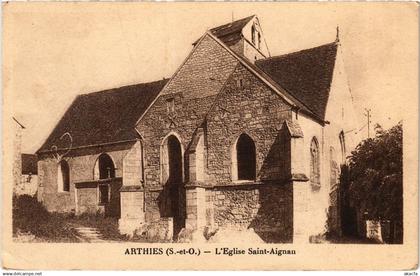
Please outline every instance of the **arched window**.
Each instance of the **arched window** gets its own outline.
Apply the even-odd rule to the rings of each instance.
[[[310,149],[310,182],[313,190],[317,190],[319,189],[321,185],[320,180],[320,158],[319,147],[317,139],[314,137],[311,142]]]
[[[341,153],[342,161],[343,165],[346,161],[346,149],[344,133],[342,130],[339,135],[340,144],[341,148]]]
[[[254,25],[252,25],[251,30],[251,34],[252,42],[255,46],[255,34],[256,30]]]
[[[175,134],[171,134],[165,138],[162,144],[160,149],[161,153],[160,167],[161,171],[161,182],[164,184],[168,182],[175,182],[179,183],[183,182],[183,152],[182,145],[179,138]]]
[[[58,189],[59,192],[69,192],[70,190],[70,172],[68,163],[64,160],[62,160],[58,165],[57,181]]]
[[[182,152],[181,145],[179,141],[175,136],[171,135],[172,136],[169,136],[167,141],[168,145],[168,149],[169,177],[168,181],[174,183],[181,183],[182,181],[183,170],[182,169]]]
[[[334,147],[330,147],[330,188],[332,189],[338,184],[339,180],[339,167],[336,161],[335,152],[335,151]]]
[[[178,135],[172,133],[163,140],[161,147],[161,157],[160,161],[161,175],[161,180],[163,185],[163,189],[158,198],[160,214],[163,217],[173,217],[173,232],[176,236],[182,228],[185,227],[186,207],[186,191],[184,187],[183,154],[184,152],[181,141]]]
[[[109,155],[105,153],[102,153],[98,158],[95,165],[94,174],[94,178],[97,179],[102,179],[115,178],[115,166],[113,161]]]
[[[255,180],[256,176],[256,150],[254,142],[251,137],[246,134],[241,134],[238,139],[235,146],[234,151],[233,162],[233,173],[232,180]]]

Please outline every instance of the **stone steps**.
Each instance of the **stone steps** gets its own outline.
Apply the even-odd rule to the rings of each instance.
[[[92,243],[93,242],[105,242],[105,240],[103,240],[103,237],[99,230],[95,229],[97,228],[89,227],[75,227],[75,229],[78,233],[83,241]]]

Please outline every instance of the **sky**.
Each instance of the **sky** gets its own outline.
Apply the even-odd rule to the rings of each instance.
[[[363,108],[371,108],[372,124],[379,123],[386,129],[406,118],[417,114],[407,113],[407,106],[417,102],[418,81],[417,8],[415,3],[235,3],[94,3],[18,3],[4,5],[3,28],[3,97],[8,110],[4,114],[5,118],[16,117],[25,127],[21,151],[33,154],[42,144],[76,96],[80,94],[171,77],[192,49],[192,43],[208,29],[254,14],[259,18],[265,38],[272,56],[283,54],[328,43],[335,40],[338,25],[344,64],[352,94],[357,115],[355,119],[361,129],[367,122]],[[363,127],[363,135],[367,137],[367,128]]]

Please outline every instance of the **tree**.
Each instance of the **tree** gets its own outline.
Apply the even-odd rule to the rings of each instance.
[[[364,214],[366,219],[379,220],[387,220],[391,221],[391,238],[395,238],[393,242],[402,242],[403,197],[402,199],[402,169],[403,165],[402,160],[402,124],[400,121],[397,125],[386,131],[379,125],[375,126],[376,136],[363,141],[358,145],[349,158],[349,178],[348,197],[350,204],[356,208],[356,212],[360,214]]]

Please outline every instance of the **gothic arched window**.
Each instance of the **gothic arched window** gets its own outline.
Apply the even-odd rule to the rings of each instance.
[[[256,38],[255,40],[255,34],[256,30],[254,25],[252,25],[251,30],[251,34],[252,42],[255,46],[255,42]]]
[[[94,174],[94,178],[97,179],[102,179],[115,178],[115,167],[114,163],[112,159],[108,154],[104,153],[98,157],[98,158],[95,165]]]
[[[319,189],[321,185],[320,180],[320,158],[319,147],[317,139],[313,136],[310,147],[310,182],[313,190],[317,190]]]
[[[168,182],[180,183],[183,182],[183,175],[184,177],[183,168],[183,153],[182,144],[180,138],[175,134],[171,134],[163,140],[161,145],[160,154],[160,164],[161,180],[162,184],[166,184]]]
[[[57,181],[58,189],[59,192],[69,192],[70,190],[70,172],[68,162],[62,159],[58,165]]]
[[[332,189],[338,184],[339,180],[339,167],[336,161],[335,152],[335,151],[334,147],[330,147],[330,188]]]
[[[237,141],[235,148],[236,150],[236,156],[233,156],[233,158],[236,158],[237,170],[237,180],[255,180],[256,176],[256,151],[255,144],[251,137],[246,134],[241,134]]]
[[[340,144],[341,148],[341,153],[342,161],[343,165],[346,161],[346,149],[344,133],[342,130],[339,135]]]

